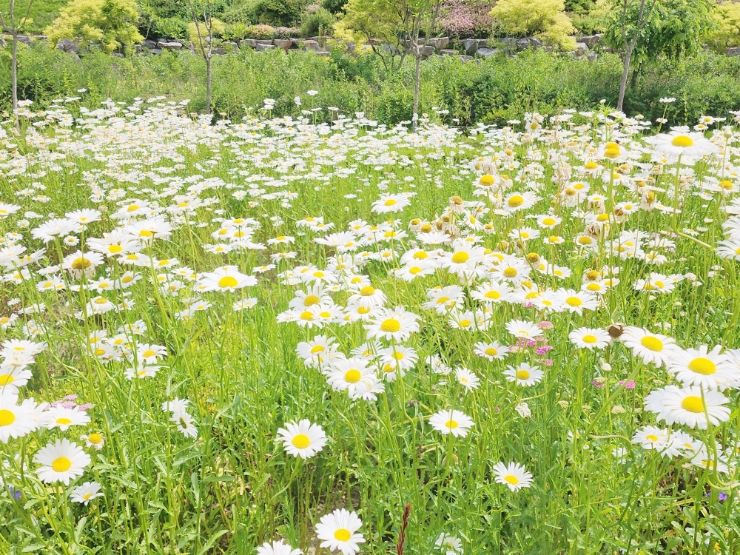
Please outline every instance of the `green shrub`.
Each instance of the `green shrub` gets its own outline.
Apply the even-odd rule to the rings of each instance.
[[[509,57],[499,56],[468,64],[455,57],[433,57],[422,64],[422,112],[429,112],[435,106],[447,111],[443,121],[468,126],[481,122],[502,124],[532,111],[553,115],[564,109],[596,110],[603,98],[608,106],[614,106],[622,67],[618,54],[604,54],[593,62],[536,50]],[[410,119],[414,62],[408,58],[399,72],[388,73],[374,54],[351,56],[337,50],[323,58],[303,51],[257,53],[243,50],[214,58],[213,104],[218,114],[237,119],[249,111],[259,109],[267,96],[276,100],[274,115],[299,114],[293,97],[302,96],[305,107],[336,107],[349,114],[359,110],[388,125]],[[203,59],[188,52],[164,52],[157,56],[133,56],[118,59],[96,50],[77,59],[40,43],[19,49],[19,98],[33,100],[36,108],[48,106],[52,99],[78,95],[78,89],[85,88],[84,103],[94,107],[107,98],[130,103],[134,98],[166,95],[174,100],[191,99],[190,109],[204,108]],[[740,59],[705,51],[682,60],[663,59],[643,65],[636,78],[625,108],[630,115],[641,113],[653,121],[665,113],[671,125],[694,124],[701,115],[727,116],[740,105]],[[0,50],[0,112],[10,106],[10,66],[7,50]],[[332,114],[322,109],[315,117],[331,120]],[[676,103],[660,104],[660,97],[676,97]],[[320,91],[316,97],[306,97],[307,89]]]
[[[136,28],[138,13],[135,0],[73,0],[60,13],[59,17],[45,30],[50,42],[55,46],[60,40],[68,39],[77,41],[84,47],[96,45],[106,52],[111,52],[122,48],[127,49],[134,44],[142,41],[143,37]]]
[[[323,8],[327,10],[333,14],[338,14],[344,7],[347,3],[348,0],[322,0],[321,5]]]
[[[727,47],[740,46],[740,3],[727,3],[715,5],[712,15],[712,25],[705,39],[709,45],[719,51],[724,51]]]
[[[490,13],[497,27],[503,34],[513,36],[535,36],[550,44],[552,44],[564,49],[573,49],[575,40],[571,36],[575,31],[571,21],[564,11],[564,0],[499,0]]]
[[[266,40],[275,38],[276,34],[275,28],[270,25],[264,24],[256,24],[248,27],[246,36],[252,38],[257,39],[261,39]]]
[[[303,36],[309,36],[326,35],[331,34],[332,29],[335,19],[331,12],[320,7],[316,9],[305,13],[302,21],[300,31]]]
[[[224,33],[222,38],[229,40],[234,40],[238,41],[249,37],[249,33],[250,25],[246,23],[241,22],[237,22],[226,25]]]
[[[259,0],[254,9],[254,16],[255,20],[261,23],[266,23],[278,26],[291,26],[298,23],[304,10],[309,3],[309,0]]]

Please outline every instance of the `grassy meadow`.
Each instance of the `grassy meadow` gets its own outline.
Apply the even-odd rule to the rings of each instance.
[[[740,137],[736,112],[674,128],[601,110],[526,115],[501,126],[478,124],[466,130],[423,119],[418,132],[330,109],[323,90],[303,91],[294,115],[275,114],[271,103],[234,120],[191,116],[185,103],[152,99],[84,106],[71,97],[24,114],[20,136],[6,126],[0,141],[0,553],[148,553],[371,554],[734,553],[739,547],[737,473],[740,366]]]

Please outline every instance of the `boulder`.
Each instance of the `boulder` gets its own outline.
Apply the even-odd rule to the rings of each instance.
[[[474,59],[472,56],[466,55],[461,55],[460,58],[461,61],[466,62],[472,61]]]
[[[597,45],[602,38],[604,34],[593,34],[595,35],[590,35],[578,37],[576,40],[585,44],[588,48],[592,48]]]
[[[28,44],[26,45],[31,44],[32,40],[30,36],[20,34],[18,35],[17,36],[17,41],[21,43]]]
[[[79,45],[75,42],[69,39],[62,39],[57,42],[56,49],[63,52],[74,53],[79,53]]]
[[[320,46],[318,42],[314,40],[310,39],[308,39],[303,41],[302,46],[307,50],[311,50],[316,51],[320,50]]]
[[[289,50],[293,45],[293,41],[290,39],[274,39],[273,44],[278,48],[285,50]]]
[[[443,49],[439,51],[439,54],[443,56],[455,56],[459,53],[456,50],[452,49]]]
[[[524,50],[529,48],[533,46],[532,41],[533,40],[527,37],[523,37],[525,38],[520,38],[516,40],[515,44],[517,49],[520,50]]]
[[[238,49],[238,43],[234,41],[226,41],[222,42],[222,44],[223,49],[224,48],[228,51],[233,51],[237,49]]]
[[[277,47],[273,44],[269,44],[263,43],[258,42],[255,48],[257,52],[262,52],[274,49]]]
[[[321,49],[319,50],[313,51],[315,55],[325,57],[330,55],[330,52],[326,50]]]
[[[148,38],[141,43],[142,48],[149,49],[153,49],[157,47],[157,42]]]
[[[254,39],[246,38],[248,39],[244,39],[239,42],[239,47],[242,48],[255,48],[257,43],[258,42]]]
[[[257,39],[256,41],[256,45],[261,45],[259,44],[266,45],[272,45],[273,43],[273,39]]]
[[[164,50],[179,50],[183,48],[183,44],[181,42],[173,40],[159,40],[156,44],[157,48]]]
[[[740,56],[740,47],[731,47],[727,49],[726,54],[729,56]]]
[[[436,53],[436,49],[432,46],[426,45],[422,46],[418,47],[419,56],[423,59],[424,59],[428,58]]]
[[[589,48],[586,43],[582,42],[576,42],[575,47],[575,51],[577,55],[585,55],[589,50]]]
[[[476,53],[476,56],[484,58],[489,58],[487,57],[495,56],[499,51],[498,49],[490,48],[485,47],[487,48],[479,48]]]
[[[485,39],[478,39],[471,38],[463,40],[463,46],[465,53],[471,55],[475,53],[479,47],[485,47],[486,43]]]
[[[426,44],[432,47],[437,50],[447,49],[450,43],[449,37],[436,37],[434,38],[430,38],[425,41],[425,45]]]

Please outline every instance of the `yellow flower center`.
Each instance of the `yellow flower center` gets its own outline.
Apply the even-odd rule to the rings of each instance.
[[[462,264],[468,261],[470,257],[468,253],[463,251],[460,251],[453,254],[451,259],[453,263],[458,264]]]
[[[521,368],[516,371],[516,378],[520,380],[525,380],[529,379],[531,373],[527,370]]]
[[[232,288],[237,286],[238,282],[236,278],[232,276],[224,276],[218,280],[218,287],[223,288]]]
[[[334,535],[335,539],[339,541],[344,542],[348,541],[351,537],[351,533],[348,529],[344,528],[338,528],[334,533]]]
[[[508,200],[508,206],[511,207],[517,207],[521,206],[524,202],[524,197],[520,195],[512,195]]]
[[[79,257],[72,261],[71,265],[72,269],[77,270],[83,270],[88,268],[92,265],[91,261],[83,257]]]
[[[376,289],[369,285],[360,289],[360,295],[365,296],[370,296],[374,294],[375,290]]]
[[[573,307],[577,307],[582,305],[583,303],[582,299],[578,297],[572,296],[574,297],[568,297],[566,300],[566,304]]]
[[[672,146],[677,147],[686,148],[690,147],[694,145],[694,140],[690,136],[684,135],[678,135],[673,138],[671,142]]]
[[[318,304],[320,302],[320,298],[318,296],[314,295],[307,295],[304,299],[304,305],[306,306],[310,306]]]
[[[500,298],[501,297],[501,293],[499,291],[495,290],[488,290],[484,295],[486,298],[496,300]]]
[[[56,419],[56,424],[60,425],[61,426],[65,426],[69,425],[73,422],[70,418],[64,417],[60,417]]]
[[[508,278],[516,277],[518,273],[516,269],[512,267],[509,267],[504,270],[503,275]]]
[[[313,320],[313,313],[309,311],[303,311],[300,315],[300,319],[305,321],[309,321]]]
[[[356,369],[349,369],[345,374],[345,381],[349,383],[358,383],[361,378],[361,372]]]
[[[390,318],[383,321],[380,326],[381,331],[391,333],[396,333],[401,329],[401,325],[399,321],[393,318]]]
[[[394,205],[397,204],[397,200],[392,198],[388,198],[384,203],[385,206],[389,207]]]
[[[108,252],[112,254],[116,254],[121,253],[123,249],[121,245],[117,244],[112,244],[108,246]]]
[[[664,346],[663,342],[659,339],[653,336],[646,336],[641,339],[641,345],[646,348],[652,351],[657,352],[661,352]]]
[[[9,374],[4,374],[0,375],[0,386],[4,386],[13,383],[15,379],[13,375]]]
[[[543,225],[552,226],[550,225],[555,225],[556,221],[556,220],[550,217],[547,217],[542,220]]]
[[[90,434],[89,434],[87,440],[91,443],[96,445],[101,443],[103,440],[103,435],[99,433],[95,432]]]
[[[292,445],[298,449],[304,449],[308,447],[311,443],[310,439],[307,435],[303,434],[296,434],[292,439]]]
[[[717,369],[716,364],[711,360],[705,357],[697,357],[689,362],[688,367],[693,372],[704,375],[711,375],[715,373]]]
[[[651,442],[654,442],[658,441],[659,437],[653,434],[648,434],[646,437],[647,440]]]
[[[446,420],[445,425],[446,427],[451,430],[459,427],[459,423],[455,420],[451,419],[447,421]]]
[[[681,404],[682,408],[689,412],[696,413],[704,413],[704,403],[702,399],[698,396],[691,395],[684,398]]]
[[[485,354],[486,354],[490,356],[496,356],[498,353],[497,349],[493,347],[489,347],[485,349]]]
[[[482,185],[489,186],[494,184],[495,180],[495,179],[491,174],[486,174],[480,177],[480,184]]]
[[[11,425],[16,419],[15,414],[9,410],[5,409],[0,409],[0,427],[7,426]]]
[[[507,483],[513,485],[517,485],[520,481],[518,477],[512,474],[508,474],[503,477],[503,478]]]
[[[72,462],[67,456],[62,456],[55,459],[51,464],[51,468],[56,472],[62,473],[67,471],[71,468]]]
[[[325,350],[325,347],[322,345],[315,345],[310,349],[310,353],[315,354],[326,351]]]

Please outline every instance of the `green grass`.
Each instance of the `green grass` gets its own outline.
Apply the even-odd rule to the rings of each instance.
[[[313,530],[320,517],[339,507],[357,511],[362,519],[363,554],[394,553],[405,504],[412,505],[405,553],[435,553],[434,542],[441,532],[461,537],[465,553],[733,553],[738,546],[736,472],[720,473],[688,465],[686,457],[666,458],[631,443],[633,432],[657,419],[642,407],[645,395],[676,380],[665,370],[643,362],[619,341],[602,351],[578,351],[567,338],[571,329],[622,322],[669,335],[683,346],[738,346],[737,262],[716,255],[728,204],[737,200],[737,177],[733,193],[697,195],[699,181],[726,175],[718,159],[699,165],[683,196],[679,230],[693,230],[705,247],[683,235],[674,237],[676,249],[657,249],[669,258],[663,267],[617,257],[602,243],[593,252],[577,250],[572,239],[584,229],[584,220],[555,198],[560,186],[547,156],[555,154],[595,192],[608,193],[608,182],[581,172],[589,147],[593,158],[608,166],[600,154],[615,128],[576,118],[583,127],[560,140],[545,134],[527,140],[521,126],[508,136],[466,136],[438,126],[415,137],[402,130],[380,130],[349,124],[334,130],[253,120],[216,127],[156,111],[150,116],[42,127],[1,151],[0,200],[22,206],[18,213],[0,221],[6,245],[16,231],[28,252],[46,248],[26,281],[3,283],[1,316],[38,306],[0,334],[0,341],[28,336],[31,320],[42,329],[33,340],[47,342],[20,397],[49,402],[73,393],[90,408],[91,424],[64,431],[42,429],[0,445],[0,478],[21,493],[19,501],[0,495],[0,533],[6,548],[41,553],[252,553],[261,542],[281,538],[305,550],[318,544]],[[533,251],[574,273],[564,280],[533,271],[532,280],[543,289],[579,288],[587,270],[619,265],[619,281],[596,311],[550,313],[516,304],[494,305],[490,330],[451,330],[447,317],[422,308],[429,288],[460,283],[444,269],[407,283],[393,277],[397,262],[376,260],[357,270],[388,296],[387,307],[401,306],[420,316],[421,330],[403,343],[417,350],[420,362],[402,378],[387,382],[377,401],[351,401],[345,393],[332,390],[318,370],[306,367],[296,354],[296,345],[320,333],[335,338],[345,353],[367,341],[362,323],[311,330],[277,320],[301,286],[286,285],[279,274],[306,263],[323,269],[336,251],[313,241],[321,235],[296,226],[306,216],[321,216],[339,232],[359,218],[377,225],[398,218],[394,228],[410,235],[396,242],[362,246],[361,251],[376,252],[391,246],[401,254],[414,246],[411,218],[432,222],[447,210],[452,195],[493,205],[472,192],[484,170],[475,161],[506,158],[509,148],[512,161],[495,171],[498,180],[512,178],[512,191],[538,190],[537,204],[523,213],[480,216],[493,225],[493,233],[476,232],[486,248],[520,258]],[[151,266],[133,268],[142,279],[129,289],[102,294],[117,303],[129,300],[130,309],[77,318],[93,294],[86,279],[78,292],[68,290],[76,278],[60,270],[67,291],[39,293],[40,268],[56,264],[79,247],[33,240],[30,231],[49,219],[83,207],[100,209],[102,217],[77,236],[84,242],[120,225],[112,214],[135,201],[174,209],[183,195],[208,202],[181,219],[159,210],[176,225],[172,237],[143,248],[157,259],[178,259],[171,271]],[[107,441],[75,483],[98,481],[105,495],[84,506],[67,501],[71,486],[41,484],[32,458],[39,448],[60,436],[81,444],[80,434],[101,431]],[[156,377],[128,380],[126,361],[106,362],[92,352],[86,339],[97,329],[109,335],[140,319],[145,334],[127,340],[167,347]],[[270,255],[289,251],[297,255],[258,277],[258,285],[232,293],[197,293],[188,279],[175,276],[176,267],[204,273],[230,263],[246,274],[271,261]],[[552,321],[546,356],[527,349],[491,363],[473,354],[476,341],[515,342],[504,326],[513,318]],[[330,441],[320,453],[306,461],[288,456],[275,440],[279,427],[304,417],[323,426]],[[221,218],[255,218],[260,224],[253,239],[267,247],[218,255],[206,251]],[[522,248],[508,238],[512,229],[537,226],[528,216],[551,212],[564,219],[555,232],[567,239],[559,248],[535,239]],[[727,390],[732,419],[703,431],[675,425],[708,445],[737,452],[737,393]],[[674,228],[671,214],[641,209],[608,231],[610,239],[627,229],[660,234]],[[430,427],[429,416],[445,408],[459,408],[475,424],[466,438],[443,436]],[[522,463],[533,476],[533,486],[514,493],[495,481],[492,467],[498,461]],[[682,280],[672,293],[651,295],[632,286],[650,273],[695,274],[700,286]],[[198,439],[183,437],[160,406],[174,397],[189,399]],[[454,377],[435,374],[425,360],[438,353],[450,366],[470,368],[481,380],[479,388],[466,392]],[[543,366],[543,382],[526,389],[502,379],[505,366],[527,361]],[[382,195],[381,185],[391,192],[416,192],[409,207],[390,215],[374,214],[370,206]],[[654,186],[661,204],[673,207],[674,167],[656,168]],[[184,321],[176,315],[202,297],[212,307]],[[109,259],[94,272],[115,279],[127,268]],[[254,308],[234,313],[233,300],[251,295],[259,300]],[[617,186],[616,201],[640,202],[634,188]],[[641,161],[642,138],[620,140]],[[620,167],[628,175],[647,174],[651,164]],[[295,237],[294,245],[267,244],[280,234]],[[350,294],[342,286],[330,296],[342,306]],[[170,295],[165,282],[182,280],[181,291]],[[514,407],[526,401],[532,416],[522,418]],[[633,379],[634,390],[620,384]]]

